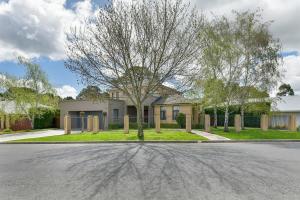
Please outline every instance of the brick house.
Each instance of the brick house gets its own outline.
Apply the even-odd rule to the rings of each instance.
[[[90,115],[99,116],[99,125],[101,129],[106,129],[111,125],[123,125],[123,120],[125,115],[128,115],[130,123],[135,123],[137,116],[136,108],[128,97],[120,91],[116,89],[111,89],[109,92],[109,98],[97,101],[77,100],[65,100],[59,103],[60,113],[61,128],[64,128],[64,116],[68,114],[71,116],[71,129],[80,129],[82,125],[82,119],[84,119],[84,128],[87,129],[87,117]],[[149,127],[154,125],[154,115],[160,115],[161,120],[161,124],[176,124],[175,118],[179,112],[192,116],[193,124],[198,124],[199,119],[198,116],[198,111],[191,100],[184,98],[181,93],[176,90],[162,85],[158,90],[146,99],[143,105],[143,122],[149,126]]]

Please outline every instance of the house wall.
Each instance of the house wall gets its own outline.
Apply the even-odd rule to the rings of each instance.
[[[107,125],[107,127],[109,123],[116,123],[114,122],[113,121],[113,109],[118,109],[119,111],[119,124],[123,124],[124,120],[122,119],[124,119],[125,111],[125,102],[120,100],[113,100],[109,101],[109,106],[107,116],[108,121]]]
[[[155,113],[153,114],[157,115],[156,114],[160,116],[160,107],[162,106],[166,108],[166,120],[160,120],[162,124],[175,124],[177,123],[176,120],[173,120],[173,106],[176,106],[174,105],[156,105],[154,111],[155,109]],[[180,113],[184,113],[185,115],[189,115],[193,116],[192,107],[193,106],[188,104],[186,105],[179,105],[179,111]]]
[[[102,102],[82,101],[76,101],[72,100],[70,101],[66,101],[60,102],[59,106],[60,110],[60,128],[64,129],[64,116],[68,114],[69,112],[73,111],[98,111],[107,112],[108,114],[109,108],[109,104],[108,100],[106,100]],[[108,124],[108,119],[107,122]]]
[[[270,126],[273,128],[288,128],[289,122],[289,117],[291,114],[295,114],[296,116],[296,127],[299,127],[300,125],[300,112],[278,112],[270,116]]]

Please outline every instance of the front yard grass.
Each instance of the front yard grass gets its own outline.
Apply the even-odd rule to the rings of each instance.
[[[29,139],[19,140],[14,142],[76,142],[99,141],[138,141],[137,132],[136,130],[130,130],[130,134],[124,134],[123,130],[112,130],[108,131],[105,131],[97,133],[91,133],[87,132],[78,134],[63,135],[57,136],[52,136],[40,138]],[[191,133],[187,133],[181,130],[161,129],[161,133],[156,133],[154,129],[145,129],[144,132],[144,141],[179,141],[202,140],[206,140],[206,138]]]
[[[285,130],[276,130],[270,129],[267,131],[262,131],[261,129],[257,128],[247,128],[239,133],[235,132],[234,128],[230,127],[230,132],[224,132],[223,127],[219,127],[218,129],[212,128],[211,132],[215,134],[223,136],[232,139],[238,140],[257,139],[291,139],[300,140],[300,132],[293,132]]]

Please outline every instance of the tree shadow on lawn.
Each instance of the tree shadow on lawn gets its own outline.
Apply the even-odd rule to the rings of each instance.
[[[200,199],[230,199],[231,195],[235,195],[238,199],[247,199],[251,198],[269,199],[271,194],[278,198],[282,194],[287,191],[286,183],[289,179],[287,174],[283,167],[276,165],[271,161],[229,148],[221,148],[217,146],[192,144],[187,145],[179,144],[106,144],[100,145],[72,146],[58,150],[48,150],[39,153],[37,157],[28,162],[43,162],[43,164],[53,164],[63,162],[67,162],[65,170],[63,173],[68,184],[61,187],[72,187],[73,195],[80,199]]]

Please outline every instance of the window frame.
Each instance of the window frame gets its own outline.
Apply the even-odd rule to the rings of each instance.
[[[112,115],[113,121],[115,121],[119,120],[119,110],[121,109],[113,109],[113,111]],[[117,113],[117,116],[114,115]],[[116,113],[114,112],[117,111]]]
[[[179,105],[175,105],[173,106],[172,107],[172,119],[175,120],[176,120],[177,115],[180,113],[180,106]],[[175,115],[176,112],[176,117]],[[178,109],[175,109],[176,108]]]
[[[160,120],[166,120],[167,118],[166,111],[166,107],[162,106],[160,108]]]

